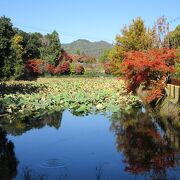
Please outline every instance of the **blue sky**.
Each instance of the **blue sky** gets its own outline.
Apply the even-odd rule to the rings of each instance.
[[[43,34],[49,33],[55,30],[59,33],[61,43],[66,43],[71,42],[78,39],[87,39],[91,41],[96,41],[103,40],[107,41],[111,43],[114,41],[115,37],[125,25],[129,25],[131,23],[132,19],[141,16],[144,21],[146,25],[152,27],[156,19],[161,16],[165,15],[169,21],[180,16],[180,0],[0,0],[0,16],[4,15],[11,18],[13,25],[27,32],[40,32]],[[172,31],[180,22],[180,18],[178,18],[169,25]]]

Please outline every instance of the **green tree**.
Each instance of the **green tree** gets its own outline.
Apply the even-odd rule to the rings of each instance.
[[[180,48],[180,25],[178,25],[175,29],[175,30],[170,32],[169,35],[169,44],[172,49],[172,47],[175,48]],[[165,38],[168,39],[168,36]]]
[[[26,53],[25,56],[26,61],[28,59],[32,59],[36,58],[39,59],[41,55],[40,53],[40,49],[42,46],[41,40],[43,36],[42,35],[42,34],[36,32],[34,33],[29,34],[29,40],[28,38],[27,44],[25,48]]]
[[[140,51],[151,48],[153,43],[151,33],[152,33],[151,30],[146,28],[143,20],[139,17],[136,20],[135,18],[127,29],[126,25],[122,30],[122,35],[116,37],[117,45],[121,45],[121,46],[123,49],[123,51],[127,51],[132,50]]]
[[[23,58],[25,62],[26,61],[29,59],[35,59],[35,58],[39,59],[40,57],[40,48],[42,45],[42,39],[43,35],[42,34],[37,32],[31,33],[27,33],[17,28],[13,28],[15,33],[16,34],[17,34],[23,37],[23,41],[22,43],[24,50],[24,54]]]
[[[24,68],[23,57],[24,53],[23,44],[23,37],[17,34],[12,38],[12,43],[11,47],[12,46],[14,61],[14,72],[12,77],[14,78],[12,79],[19,79],[23,76],[24,72]]]
[[[108,49],[106,50],[100,55],[98,59],[99,59],[99,62],[103,63],[107,61],[109,53],[110,53],[111,49]]]
[[[174,48],[176,49],[176,53],[175,66],[176,71],[173,75],[173,77],[180,78],[180,25],[178,25],[175,29],[175,30],[170,32],[170,33],[166,35],[164,43],[169,45],[170,48]]]
[[[11,49],[11,39],[14,34],[14,32],[12,28],[12,24],[10,19],[4,16],[3,16],[1,17],[0,18],[0,77],[1,79],[6,77],[7,75],[7,79],[10,75],[11,67]]]
[[[81,53],[80,49],[77,49],[75,53],[76,54],[80,55]]]
[[[175,64],[175,74],[174,72],[173,77],[178,78],[180,79],[180,45],[179,48],[176,49],[176,53]]]
[[[27,46],[29,38],[30,38],[30,34],[21,30],[21,29],[14,27],[13,29],[15,36],[16,34],[22,36],[23,38],[23,42],[22,43],[24,49],[26,46]]]
[[[45,35],[42,39],[42,47],[40,48],[41,58],[42,59],[54,65],[57,61],[59,56],[60,56],[61,46],[58,33],[55,31],[54,31],[50,34]]]

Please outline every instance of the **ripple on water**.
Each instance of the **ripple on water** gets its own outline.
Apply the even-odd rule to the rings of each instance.
[[[44,161],[44,162],[40,164],[41,167],[46,168],[63,168],[68,167],[66,166],[70,163],[68,159],[64,158],[59,158],[61,159],[55,158],[51,158],[53,159],[48,159]]]

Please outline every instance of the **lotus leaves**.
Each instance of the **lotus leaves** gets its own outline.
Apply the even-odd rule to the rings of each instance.
[[[50,111],[57,111],[65,109],[68,109],[77,114],[79,113],[84,114],[95,111],[109,111],[116,112],[121,109],[129,109],[137,104],[138,98],[130,93],[126,93],[124,82],[115,78],[69,78],[63,77],[65,78],[40,78],[36,81],[10,81],[2,84],[4,89],[0,95],[0,113],[2,117],[5,114],[13,116],[17,114],[32,114],[34,115],[41,114],[41,115]],[[19,87],[20,89],[16,88]]]

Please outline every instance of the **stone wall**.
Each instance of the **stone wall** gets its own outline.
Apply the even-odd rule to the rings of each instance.
[[[167,84],[168,96],[175,100],[175,102],[178,102],[176,103],[180,102],[180,86],[173,85],[171,84]]]

